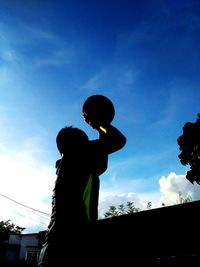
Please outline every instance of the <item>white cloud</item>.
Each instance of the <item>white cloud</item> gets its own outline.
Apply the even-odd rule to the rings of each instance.
[[[200,186],[196,184],[192,185],[182,174],[178,175],[172,171],[168,176],[164,176],[159,179],[158,182],[160,186],[160,192],[155,191],[151,192],[147,192],[139,193],[135,192],[121,193],[112,191],[104,190],[100,191],[99,213],[99,217],[103,218],[104,213],[108,210],[110,206],[117,206],[121,204],[125,204],[128,201],[134,202],[135,207],[141,210],[145,210],[147,207],[147,202],[151,202],[153,208],[157,208],[161,206],[163,202],[166,206],[171,205],[179,204],[180,202],[179,193],[183,199],[190,198],[195,201],[196,200],[200,200]],[[144,183],[144,180],[142,178],[141,183]],[[130,181],[127,181],[128,185],[130,184]],[[126,188],[125,185],[122,187]],[[139,180],[136,182],[139,183]],[[114,187],[117,188],[117,186]]]
[[[180,193],[184,200],[185,199],[191,196],[192,200],[199,200],[200,192],[200,186],[197,184],[192,184],[186,179],[185,175],[177,175],[176,173],[172,172],[166,177],[162,176],[159,180],[160,187],[160,191],[163,195],[160,201],[166,203],[167,205],[171,205],[178,202],[179,200],[179,193]]]
[[[0,212],[1,216],[0,220],[4,221],[10,219],[13,223],[22,227],[25,227],[27,232],[31,232],[46,229],[50,217],[43,213],[50,214],[51,210],[51,197],[55,179],[54,170],[54,166],[50,167],[46,166],[43,162],[39,162],[38,158],[40,158],[41,150],[36,152],[36,148],[31,150],[31,146],[25,146],[30,148],[24,151],[21,145],[21,150],[9,151],[6,154],[2,144],[0,154],[0,182],[1,186],[0,193]],[[36,144],[32,144],[33,148]],[[33,208],[31,210],[27,207]],[[39,157],[35,157],[36,154]],[[44,213],[39,212],[40,211],[44,212]]]

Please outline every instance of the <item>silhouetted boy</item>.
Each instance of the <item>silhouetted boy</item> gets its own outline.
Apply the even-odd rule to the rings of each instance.
[[[89,140],[85,132],[77,128],[71,126],[63,128],[59,131],[56,140],[58,149],[62,157],[56,163],[56,170],[57,178],[55,182],[52,199],[52,212],[50,221],[46,235],[46,241],[41,251],[38,263],[39,267],[60,266],[65,266],[65,263],[73,261],[73,264],[68,266],[76,266],[80,260],[81,252],[86,252],[88,238],[87,233],[88,227],[96,221],[98,217],[99,178],[99,175],[106,171],[108,162],[108,155],[122,148],[126,142],[125,136],[117,129],[113,125],[108,125],[103,127],[87,121],[86,122],[99,132],[99,139],[93,140]]]

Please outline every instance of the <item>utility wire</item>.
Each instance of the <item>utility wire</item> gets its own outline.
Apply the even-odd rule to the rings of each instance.
[[[0,197],[1,196],[13,202],[26,208],[30,209],[34,211],[45,215],[49,217],[51,215],[47,213],[41,211],[28,206],[23,204],[19,202],[4,195],[0,193]]]
[[[36,221],[36,220],[32,218],[25,215],[23,215],[17,212],[14,213],[17,214],[19,216],[26,218],[30,219],[28,220]],[[43,222],[37,220],[38,223],[46,226],[47,225]],[[45,219],[46,219],[46,218],[45,217]]]

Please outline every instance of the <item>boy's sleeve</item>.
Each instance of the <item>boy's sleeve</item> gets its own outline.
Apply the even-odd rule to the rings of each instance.
[[[111,125],[107,125],[109,126],[105,127],[105,132],[101,130],[99,130],[99,138],[100,142],[108,154],[115,152],[121,149],[125,146],[126,142],[126,137],[115,127]]]

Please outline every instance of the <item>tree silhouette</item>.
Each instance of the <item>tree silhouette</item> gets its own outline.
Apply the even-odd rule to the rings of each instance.
[[[190,166],[190,170],[187,172],[186,177],[193,185],[195,181],[196,183],[200,184],[200,113],[196,115],[198,117],[195,123],[188,122],[187,121],[183,127],[183,133],[182,135],[178,137],[177,141],[181,152],[178,156],[180,160],[181,164]]]
[[[120,215],[119,211],[118,211],[117,207],[116,207],[112,205],[113,206],[110,206],[108,211],[104,213],[105,218],[115,217]]]
[[[184,199],[181,192],[178,192],[178,195],[177,204],[179,204],[191,202],[193,201],[192,197],[189,195],[186,197]]]
[[[109,210],[104,213],[104,218],[110,218],[122,215],[128,214],[135,213],[140,211],[140,208],[135,207],[134,202],[128,201],[125,204],[123,203],[117,206],[113,205],[109,206]],[[181,204],[191,202],[193,201],[192,196],[189,195],[185,197],[181,196],[183,195],[182,192],[179,191],[177,201],[173,204]],[[148,201],[146,207],[147,210],[151,210],[152,208],[152,202],[150,201]],[[167,206],[163,201],[161,204],[162,207],[166,207]]]
[[[152,204],[151,201],[148,201],[147,204],[147,209],[151,209],[152,208]]]
[[[134,204],[134,202],[129,201],[128,200],[126,204],[127,210],[126,214],[127,213],[128,214],[136,212],[140,211],[139,210],[139,208],[136,208]]]
[[[25,228],[24,227],[20,227],[12,223],[11,224],[11,220],[6,220],[8,221],[0,221],[0,241],[8,240],[10,234],[21,234],[24,229],[25,231]]]
[[[126,214],[134,213],[139,211],[140,209],[135,207],[134,202],[128,201],[124,204],[121,204],[117,206],[112,205],[112,206],[109,207],[108,211],[105,212],[104,215],[105,218],[110,218]]]

